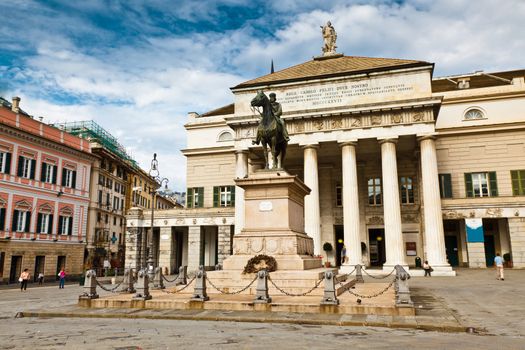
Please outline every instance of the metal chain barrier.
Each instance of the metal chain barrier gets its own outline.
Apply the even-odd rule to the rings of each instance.
[[[280,292],[288,296],[296,297],[299,296],[305,296],[309,294],[314,290],[319,287],[320,284],[324,281],[324,277],[322,278],[316,283],[314,287],[313,287],[309,290],[303,293],[297,294],[287,292],[281,288],[277,286],[271,278],[269,274],[268,276],[268,279],[273,286]]]
[[[194,276],[185,286],[179,289],[171,290],[165,290],[161,289],[161,291],[167,294],[174,294],[182,292],[184,290],[189,287],[192,282],[196,279],[196,276]]]
[[[102,285],[97,279],[96,282],[99,287],[105,291],[115,293],[117,289],[123,282],[124,281],[122,281],[115,286],[116,287],[111,288],[107,288]]]
[[[384,279],[388,277],[394,273],[395,271],[395,267],[389,274],[382,276],[375,276],[368,273],[366,269],[362,269],[363,272],[368,276],[374,279]]]
[[[241,289],[236,291],[231,292],[223,290],[214,285],[212,281],[206,276],[206,279],[213,288],[222,294],[233,295],[239,294],[243,292],[249,288],[257,279],[257,274],[254,278],[248,285]]]
[[[173,280],[169,280],[164,274],[162,276],[163,280],[169,283],[172,283],[176,281],[179,276],[179,274],[175,275],[175,278]]]
[[[356,267],[354,267],[354,269],[350,272],[344,275],[341,276],[344,276],[351,277],[352,274],[356,271]]]
[[[387,287],[380,291],[371,295],[363,295],[353,292],[352,292],[350,288],[346,290],[348,293],[359,298],[367,299],[368,298],[369,299],[377,297],[383,294],[392,287],[397,279],[397,277],[391,281]]]

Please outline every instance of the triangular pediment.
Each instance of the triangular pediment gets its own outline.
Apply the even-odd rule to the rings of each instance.
[[[61,216],[71,216],[73,215],[73,211],[71,207],[66,206],[66,207],[61,208],[59,213],[60,213]]]
[[[32,205],[27,201],[25,200],[21,200],[15,203],[15,209],[24,211],[28,211],[32,209]]]
[[[48,214],[53,212],[53,207],[46,203],[42,205],[38,209],[40,213],[48,213]]]
[[[249,87],[255,87],[259,85],[275,84],[280,83],[304,80],[327,78],[346,75],[359,74],[399,68],[405,68],[434,65],[428,62],[415,60],[384,58],[369,57],[349,56],[339,56],[339,57],[327,59],[316,59],[281,70],[237,85],[233,89]]]

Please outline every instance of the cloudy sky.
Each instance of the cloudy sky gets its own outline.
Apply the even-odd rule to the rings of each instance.
[[[0,95],[9,100],[16,95],[22,97],[22,109],[35,116],[43,116],[47,123],[93,119],[117,137],[139,163],[147,170],[153,153],[158,153],[161,175],[170,178],[170,189],[185,189],[185,159],[180,152],[186,145],[184,126],[189,111],[202,113],[232,102],[231,86],[267,73],[273,58],[276,71],[306,61],[319,54],[322,44],[319,26],[331,20],[338,34],[338,50],[348,55],[414,59],[435,62],[435,77],[482,70],[490,72],[525,68],[525,0],[378,0],[374,1],[300,0],[261,1],[257,0],[107,0],[59,1],[0,0]]]

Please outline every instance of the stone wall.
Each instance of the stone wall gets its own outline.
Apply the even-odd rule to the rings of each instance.
[[[231,255],[231,243],[232,237],[231,230],[231,226],[227,225],[218,226],[218,263],[222,264],[225,259]]]
[[[512,259],[514,267],[519,268],[525,268],[525,218],[509,218],[508,223],[510,234],[511,245],[512,251]]]
[[[467,246],[468,256],[469,268],[486,268],[486,263],[484,243],[483,242],[477,243],[469,243],[468,241]]]

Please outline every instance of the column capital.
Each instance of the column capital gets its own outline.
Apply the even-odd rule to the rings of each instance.
[[[437,133],[432,133],[430,134],[420,134],[416,135],[417,141],[420,142],[426,140],[435,140],[437,137]]]
[[[397,144],[398,142],[398,137],[396,136],[397,137],[392,137],[378,138],[378,141],[380,145],[384,143],[392,143]]]
[[[345,146],[357,146],[358,142],[357,138],[352,140],[340,141],[338,143],[341,148]]]
[[[300,144],[301,148],[306,149],[312,148],[315,149],[319,149],[319,144],[317,143],[312,143],[310,144]]]

